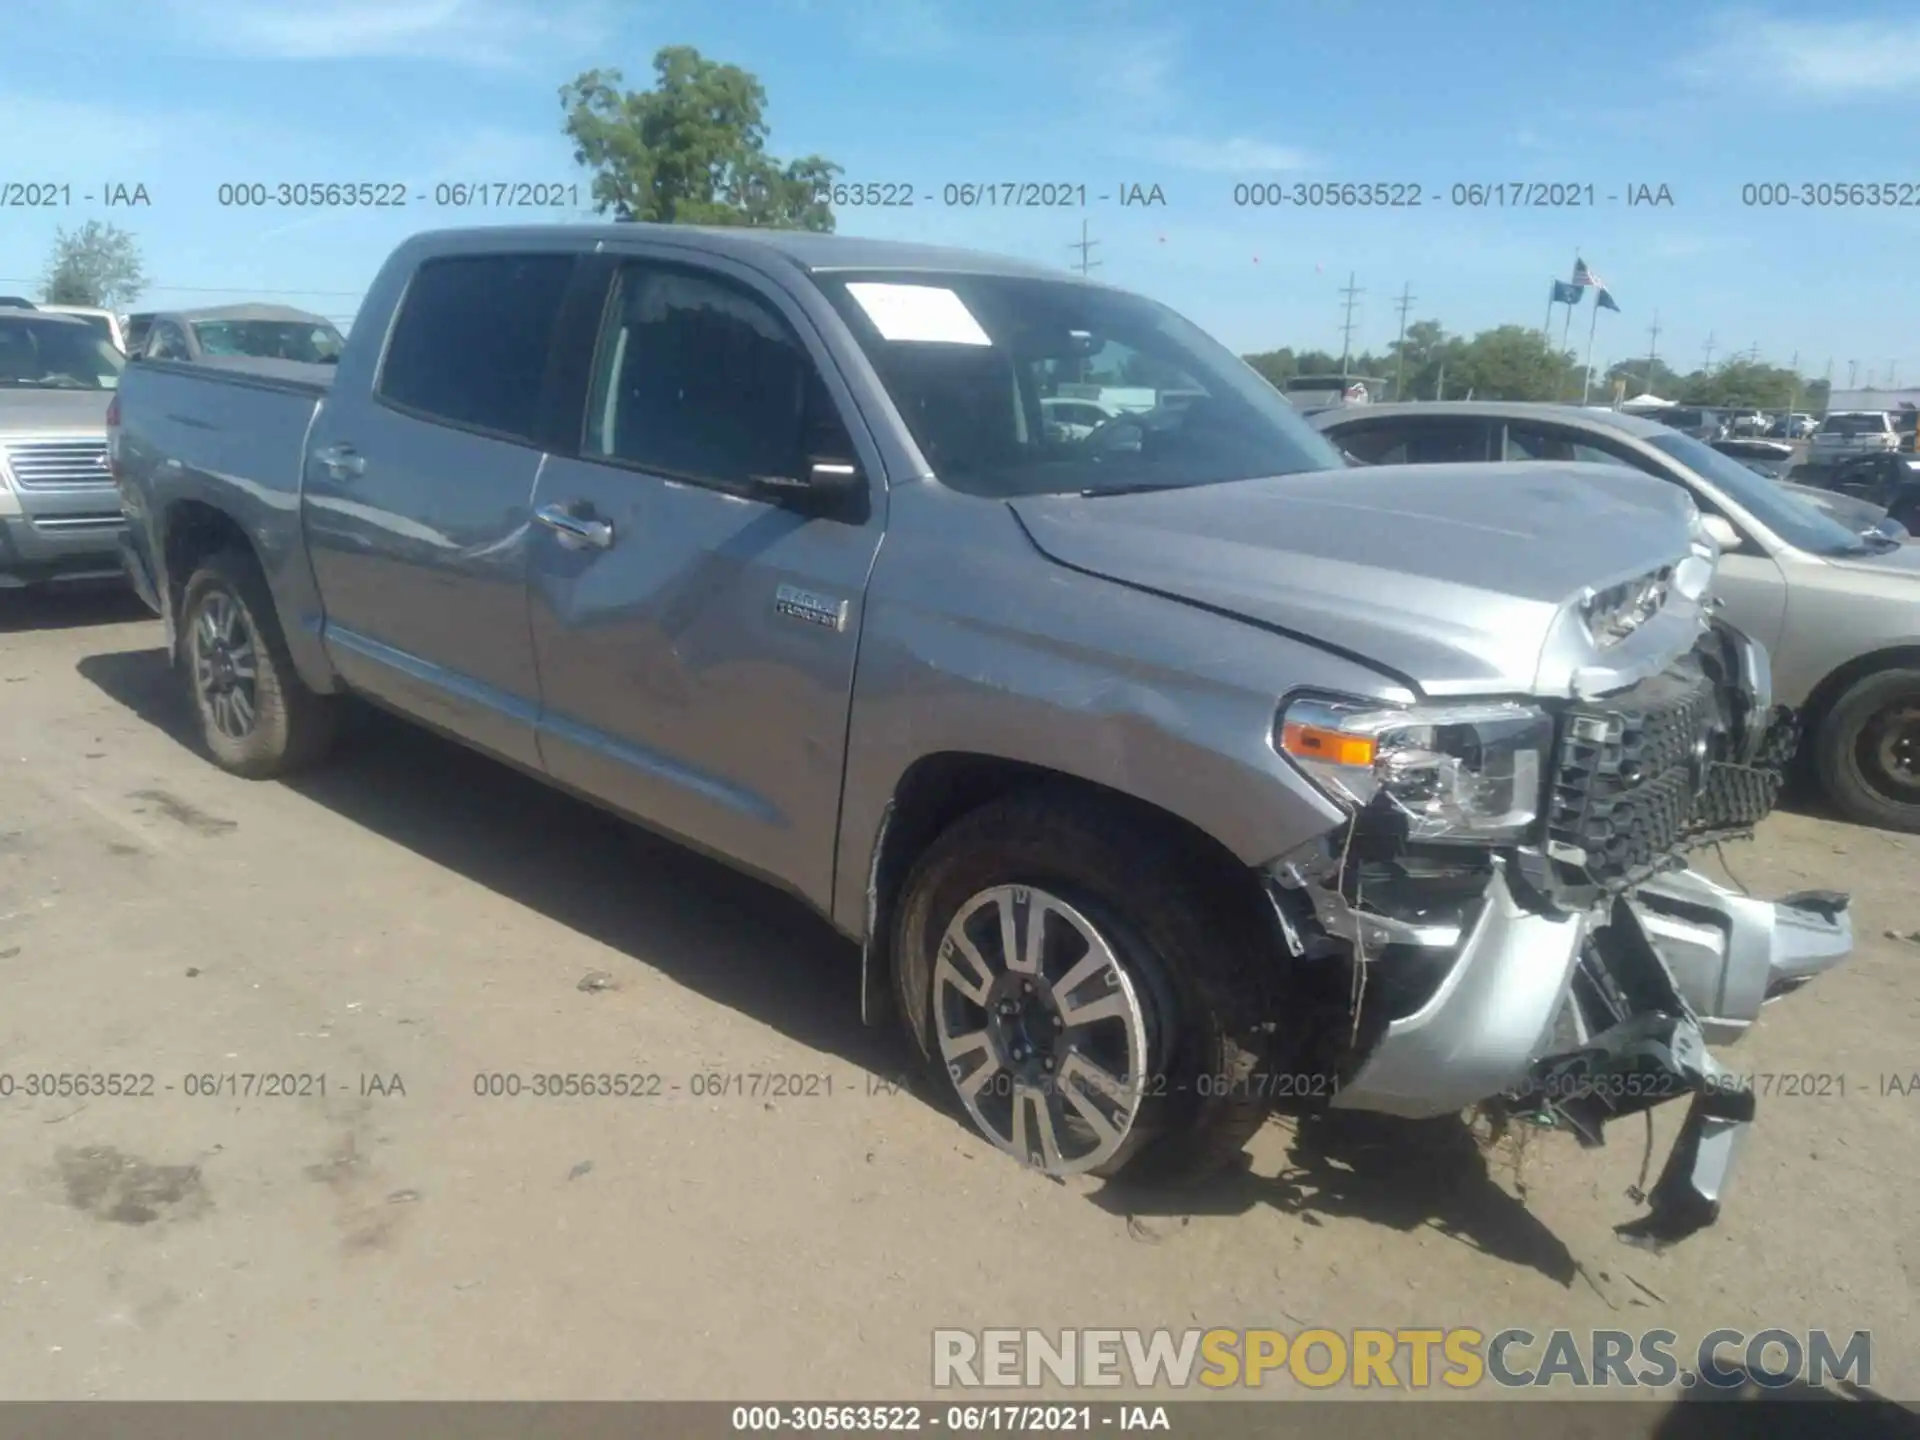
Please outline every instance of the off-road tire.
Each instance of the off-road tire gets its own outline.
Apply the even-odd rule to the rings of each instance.
[[[1044,787],[990,803],[953,823],[914,864],[901,891],[892,938],[896,999],[909,1044],[928,1065],[936,1088],[958,1114],[965,1109],[934,1040],[934,953],[949,922],[969,898],[999,885],[1018,885],[1049,891],[1077,908],[1100,928],[1132,981],[1159,1004],[1161,1036],[1145,1096],[1126,1145],[1092,1174],[1166,1186],[1197,1184],[1234,1161],[1271,1111],[1266,1021],[1276,959],[1264,949],[1245,901],[1186,846],[1171,842],[1131,807],[1060,788]]]
[[[315,693],[303,683],[293,665],[272,598],[255,557],[244,551],[230,548],[206,557],[186,582],[180,608],[178,664],[202,749],[220,768],[249,779],[269,779],[291,774],[320,762],[331,748],[339,725],[339,697]],[[197,677],[194,654],[194,628],[212,597],[223,596],[236,607],[254,639],[253,725],[243,737],[233,737],[220,729]]]

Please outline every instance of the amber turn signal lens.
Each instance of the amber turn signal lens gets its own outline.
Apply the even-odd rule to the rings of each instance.
[[[1284,751],[1299,758],[1355,767],[1371,766],[1376,756],[1376,742],[1371,738],[1327,728],[1289,721],[1282,726],[1281,746]]]

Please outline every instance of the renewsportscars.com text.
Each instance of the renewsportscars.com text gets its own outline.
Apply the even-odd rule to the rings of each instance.
[[[1715,1329],[1688,1348],[1675,1331],[1437,1328],[1276,1329],[935,1330],[933,1337],[933,1385],[940,1389],[1128,1387],[1138,1390],[1294,1385],[1317,1391],[1344,1385],[1355,1389],[1636,1388],[1850,1383],[1871,1386],[1872,1336],[1866,1332]]]

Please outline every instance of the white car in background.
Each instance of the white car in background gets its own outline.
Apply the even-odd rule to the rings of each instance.
[[[120,318],[116,312],[104,308],[57,304],[43,304],[38,307],[42,312],[69,315],[88,324],[105,339],[124,354],[128,351]]]
[[[1897,451],[1899,437],[1890,415],[1882,411],[1842,411],[1828,414],[1813,435],[1809,444],[1809,460],[1817,463],[1841,457],[1884,451]]]

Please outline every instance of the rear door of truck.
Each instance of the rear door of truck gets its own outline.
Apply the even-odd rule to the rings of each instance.
[[[449,254],[427,258],[409,279],[374,374],[380,336],[367,351],[350,352],[313,431],[304,477],[303,514],[309,551],[326,612],[325,635],[332,662],[353,687],[515,761],[538,765],[535,729],[539,693],[527,623],[526,587],[531,495],[543,452],[538,435],[553,330],[577,261],[570,251],[530,249],[526,254]]]

